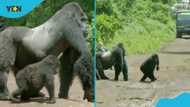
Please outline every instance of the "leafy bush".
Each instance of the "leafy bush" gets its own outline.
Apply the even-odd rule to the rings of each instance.
[[[43,23],[51,17],[56,12],[64,6],[64,4],[66,4],[70,2],[74,1],[79,3],[83,9],[87,14],[91,22],[92,14],[92,2],[94,1],[90,0],[43,0],[45,1],[41,4],[31,12],[27,15],[23,17],[15,19],[6,19],[6,24],[9,26],[23,26],[34,27],[39,25]]]
[[[119,22],[117,20],[114,16],[110,16],[103,14],[99,15],[97,17],[97,24],[96,26],[98,30],[97,31],[97,39],[98,41],[103,40],[101,41],[106,42],[112,39],[114,35],[112,34],[116,33],[114,32],[120,28]]]

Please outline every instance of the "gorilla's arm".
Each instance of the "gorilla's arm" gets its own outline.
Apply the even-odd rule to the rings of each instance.
[[[156,57],[156,63],[157,61],[156,67],[157,72],[159,69],[159,57]]]
[[[97,71],[100,76],[100,79],[110,79],[105,75],[104,70],[100,57],[97,57],[96,61]]]
[[[45,79],[46,83],[45,86],[47,90],[49,95],[49,99],[48,103],[55,103],[56,102],[54,94],[54,75],[48,75],[47,73],[46,77],[46,81]]]
[[[128,81],[128,71],[127,62],[124,58],[123,71],[123,79],[126,81]]]

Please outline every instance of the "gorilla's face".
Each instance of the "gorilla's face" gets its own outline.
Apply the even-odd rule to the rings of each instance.
[[[81,8],[79,12],[78,11],[76,16],[77,16],[76,20],[82,32],[84,37],[87,37],[88,31],[88,26],[87,28],[88,24],[87,26],[88,19],[87,16],[82,10]]]
[[[87,15],[85,13],[80,6],[80,5],[75,3],[74,5],[73,3],[73,11],[75,12],[72,12],[76,15],[74,15],[78,24],[81,29],[82,33],[83,33],[84,37],[87,37],[88,31],[87,25],[88,19]]]
[[[73,23],[74,23],[73,25],[77,24],[77,25],[76,27],[80,29],[81,33],[83,33],[83,36],[86,37],[87,35],[88,30],[87,29],[87,24],[88,18],[87,16],[78,3],[74,2],[73,2],[66,4],[62,10],[64,14],[65,14],[70,18],[74,20]],[[71,22],[70,24],[72,25]]]

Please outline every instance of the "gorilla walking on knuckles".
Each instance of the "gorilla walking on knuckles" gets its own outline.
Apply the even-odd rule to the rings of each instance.
[[[153,81],[157,80],[154,75],[154,72],[155,66],[157,71],[159,70],[159,56],[157,54],[153,54],[153,55],[143,62],[143,63],[140,67],[140,69],[143,73],[144,74],[140,81],[143,82],[145,82],[145,80],[147,77],[150,78],[151,81]]]
[[[118,43],[111,51],[110,53],[110,51],[105,53],[97,53],[96,57],[97,71],[97,79],[110,79],[105,75],[104,70],[111,68],[113,66],[114,66],[115,72],[115,76],[114,80],[118,81],[119,75],[122,71],[123,75],[123,78],[126,82],[128,79],[128,71],[127,64],[125,58],[125,51],[122,43]]]
[[[56,69],[58,69],[60,64],[59,61],[56,56],[50,55],[46,57],[41,61],[27,66],[23,69],[18,72],[16,76],[16,82],[18,86],[18,89],[13,92],[12,95],[12,101],[14,102],[27,101],[31,98],[36,97],[42,97],[45,95],[39,91],[42,89],[45,85],[45,87],[47,90],[49,95],[49,99],[48,103],[55,103],[54,88],[54,74],[56,74]],[[20,100],[16,99],[20,96]]]

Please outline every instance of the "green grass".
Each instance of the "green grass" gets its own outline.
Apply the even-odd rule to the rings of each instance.
[[[110,48],[114,45],[120,42],[124,43],[125,48],[127,52],[127,54],[131,55],[132,54],[137,54],[154,53],[158,51],[158,50],[169,42],[174,40],[175,38],[175,32],[173,29],[176,27],[171,27],[175,25],[168,26],[171,24],[175,24],[173,22],[166,24],[168,25],[163,24],[158,21],[146,18],[142,23],[141,25],[139,22],[135,23],[131,23],[130,25],[125,25],[123,29],[122,29],[117,32],[116,33],[112,40],[105,45],[109,48]]]

